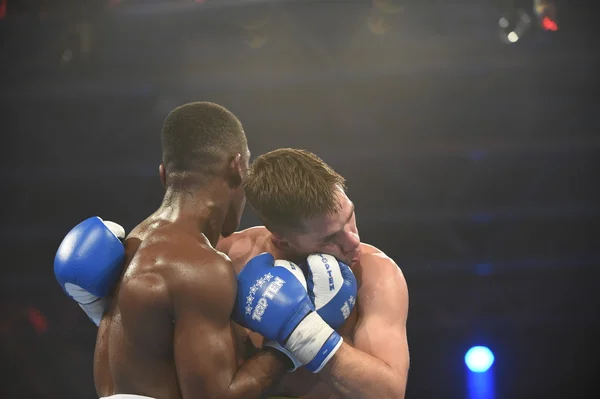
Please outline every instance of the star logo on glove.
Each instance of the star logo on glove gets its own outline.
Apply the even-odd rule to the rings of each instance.
[[[348,318],[351,312],[348,302],[344,302],[340,310],[341,310],[344,320]]]
[[[351,305],[354,306],[355,304],[356,299],[352,296],[350,296],[348,300]]]
[[[252,312],[252,307],[250,306],[246,306],[245,311],[247,315],[251,314]]]
[[[267,281],[269,281],[274,277],[270,274],[272,273],[268,273],[264,276],[264,280]]]

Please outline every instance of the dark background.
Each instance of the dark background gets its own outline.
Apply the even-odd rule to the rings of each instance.
[[[368,1],[110,1],[8,1],[0,24],[0,99],[2,143],[0,178],[3,187],[1,238],[4,261],[0,289],[0,396],[8,398],[94,398],[92,359],[96,328],[62,292],[52,275],[53,256],[63,236],[78,222],[94,214],[131,228],[160,205],[162,190],[158,177],[160,128],[168,110],[187,101],[210,100],[228,107],[243,121],[254,156],[277,147],[299,147],[314,151],[346,177],[363,241],[376,245],[394,258],[405,273],[410,293],[409,339],[411,352],[408,398],[468,398],[463,354],[471,345],[485,344],[495,352],[495,398],[598,398],[595,382],[599,365],[598,336],[600,233],[600,105],[598,41],[594,1],[558,1],[558,32],[542,31],[529,1],[464,0],[395,2],[400,12]],[[514,45],[502,42],[498,26],[500,16],[514,17],[519,7],[531,16],[532,24]],[[248,208],[242,227],[259,223]]]

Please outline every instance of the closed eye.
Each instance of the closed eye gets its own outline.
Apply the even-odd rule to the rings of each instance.
[[[345,223],[343,228],[336,232],[328,236],[327,236],[321,240],[321,243],[324,244],[328,243],[334,240],[338,234],[344,230],[345,226],[353,220],[355,213],[355,207],[353,203],[351,210],[351,212]]]
[[[329,243],[334,240],[337,233],[331,235],[326,237],[322,240],[320,241],[324,244]]]

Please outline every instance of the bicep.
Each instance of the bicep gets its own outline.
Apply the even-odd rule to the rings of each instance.
[[[362,287],[366,292],[362,293],[365,299],[361,301],[360,294],[358,303],[359,319],[354,332],[354,346],[359,349],[383,361],[396,372],[404,376],[408,372],[409,362],[409,353],[406,329],[406,324],[408,309],[408,293],[405,278],[394,263],[396,270],[392,270],[389,277],[384,277],[376,284]]]
[[[235,337],[230,318],[235,298],[235,275],[229,264],[229,270],[221,270],[220,275],[201,274],[200,278],[188,278],[178,293],[179,297],[175,307],[174,354],[179,384],[184,398],[218,398],[225,397],[237,369]]]
[[[225,320],[215,320],[215,317],[207,317],[196,314],[188,314],[181,317],[176,321],[174,343],[175,360],[179,384],[184,398],[193,398],[197,397],[210,398],[223,397],[229,388],[237,367],[232,327],[227,316]]]

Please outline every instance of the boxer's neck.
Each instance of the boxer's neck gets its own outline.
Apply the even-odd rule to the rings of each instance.
[[[161,206],[155,214],[158,218],[182,225],[188,225],[198,232],[204,234],[214,247],[217,243],[224,223],[229,205],[230,197],[227,188],[220,184],[214,184],[209,186],[207,185],[201,187],[191,186],[185,189],[178,187],[167,187]]]

